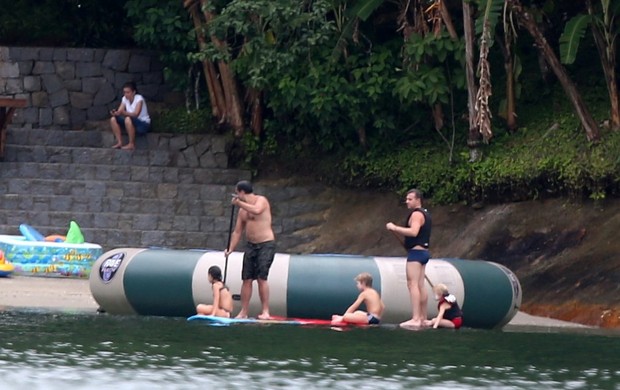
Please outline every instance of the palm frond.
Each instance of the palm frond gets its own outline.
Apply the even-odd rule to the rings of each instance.
[[[591,16],[586,14],[582,14],[574,17],[567,23],[559,41],[560,43],[560,50],[561,62],[564,64],[572,64],[575,60],[579,45],[591,20]]]
[[[364,21],[386,0],[360,0],[351,8],[346,10],[345,15],[345,20],[346,22],[341,29],[340,34],[331,55],[332,60],[337,60],[347,44],[347,40],[351,38],[358,19]]]
[[[504,0],[478,0],[478,6],[480,11],[481,11],[479,16],[476,20],[475,29],[477,35],[481,35],[486,24],[488,23],[489,31],[495,31],[495,27],[499,19],[502,14],[502,10],[504,5]]]

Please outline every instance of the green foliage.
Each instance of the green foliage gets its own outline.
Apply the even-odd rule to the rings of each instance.
[[[211,109],[194,110],[189,112],[183,108],[176,108],[163,111],[153,116],[152,127],[152,132],[165,133],[190,134],[211,133],[215,131],[214,127],[211,121]]]
[[[372,152],[361,154],[349,154],[333,171],[334,181],[352,186],[365,186],[389,188],[402,193],[412,187],[420,188],[436,204],[446,204],[458,202],[498,202],[517,201],[562,196],[567,196],[578,199],[588,198],[596,200],[620,194],[620,132],[604,132],[602,140],[595,144],[584,142],[582,131],[564,96],[559,94],[546,97],[545,105],[552,109],[542,109],[537,102],[523,109],[524,115],[520,118],[526,125],[515,134],[499,133],[492,144],[484,148],[484,159],[475,163],[468,162],[469,153],[463,142],[457,143],[456,157],[452,164],[446,164],[445,151],[433,139],[400,148],[389,154]],[[599,94],[605,87],[600,86]]]
[[[189,19],[188,12],[184,9],[181,1],[171,1],[163,2],[156,0],[130,0],[125,2],[125,7],[127,14],[134,24],[134,39],[144,47],[158,51],[163,65],[167,83],[178,90],[186,88],[188,84],[188,70],[193,64],[188,58],[188,53],[194,50],[197,44],[193,31],[193,25]]]
[[[574,17],[567,23],[563,32],[560,38],[560,54],[562,63],[567,64],[572,64],[575,60],[580,42],[584,36],[586,28],[589,26],[591,19],[590,15],[582,14]]]
[[[423,102],[432,105],[438,102],[445,104],[449,104],[451,87],[465,88],[465,79],[463,69],[461,65],[464,53],[464,44],[462,40],[454,40],[446,32],[437,37],[432,34],[424,36],[417,34],[412,34],[406,43],[404,49],[405,56],[412,64],[402,75],[396,84],[394,95],[398,97],[403,104],[410,104]]]
[[[126,19],[123,7],[125,0],[109,0],[105,1],[95,0],[19,0],[21,1],[4,2],[0,16],[0,44],[5,45],[46,46],[92,47],[107,47],[130,46],[134,45],[131,35],[131,26]]]

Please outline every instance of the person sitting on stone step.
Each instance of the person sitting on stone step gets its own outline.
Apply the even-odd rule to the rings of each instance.
[[[112,131],[116,139],[116,143],[111,147],[116,149],[135,150],[135,140],[136,134],[146,134],[150,129],[150,122],[151,122],[146,103],[142,95],[138,94],[135,82],[128,82],[123,85],[123,96],[119,107],[110,111],[111,116],[110,120]],[[121,129],[124,129],[128,135],[128,143],[123,146]]]

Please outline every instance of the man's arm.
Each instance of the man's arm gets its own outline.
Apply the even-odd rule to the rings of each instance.
[[[233,199],[233,204],[241,208],[254,215],[258,215],[264,212],[268,208],[268,203],[265,197],[259,195],[255,204],[251,204],[243,201],[238,198]]]
[[[425,221],[424,214],[418,211],[412,213],[409,222],[410,227],[404,227],[398,226],[390,222],[385,225],[387,229],[403,236],[416,237]]]
[[[242,219],[241,210],[237,216],[237,220],[233,231],[231,235],[231,239],[229,247],[225,250],[225,256],[228,256],[232,252],[233,252],[240,240],[242,232],[245,227],[245,221],[246,220]]]

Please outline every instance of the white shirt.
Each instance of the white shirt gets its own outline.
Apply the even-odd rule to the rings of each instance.
[[[122,98],[122,102],[125,106],[125,110],[132,113],[135,111],[137,106],[139,102],[142,102],[141,110],[137,118],[143,122],[150,123],[150,118],[147,107],[146,103],[142,95],[136,94],[135,95],[132,103],[127,98],[123,96]]]

